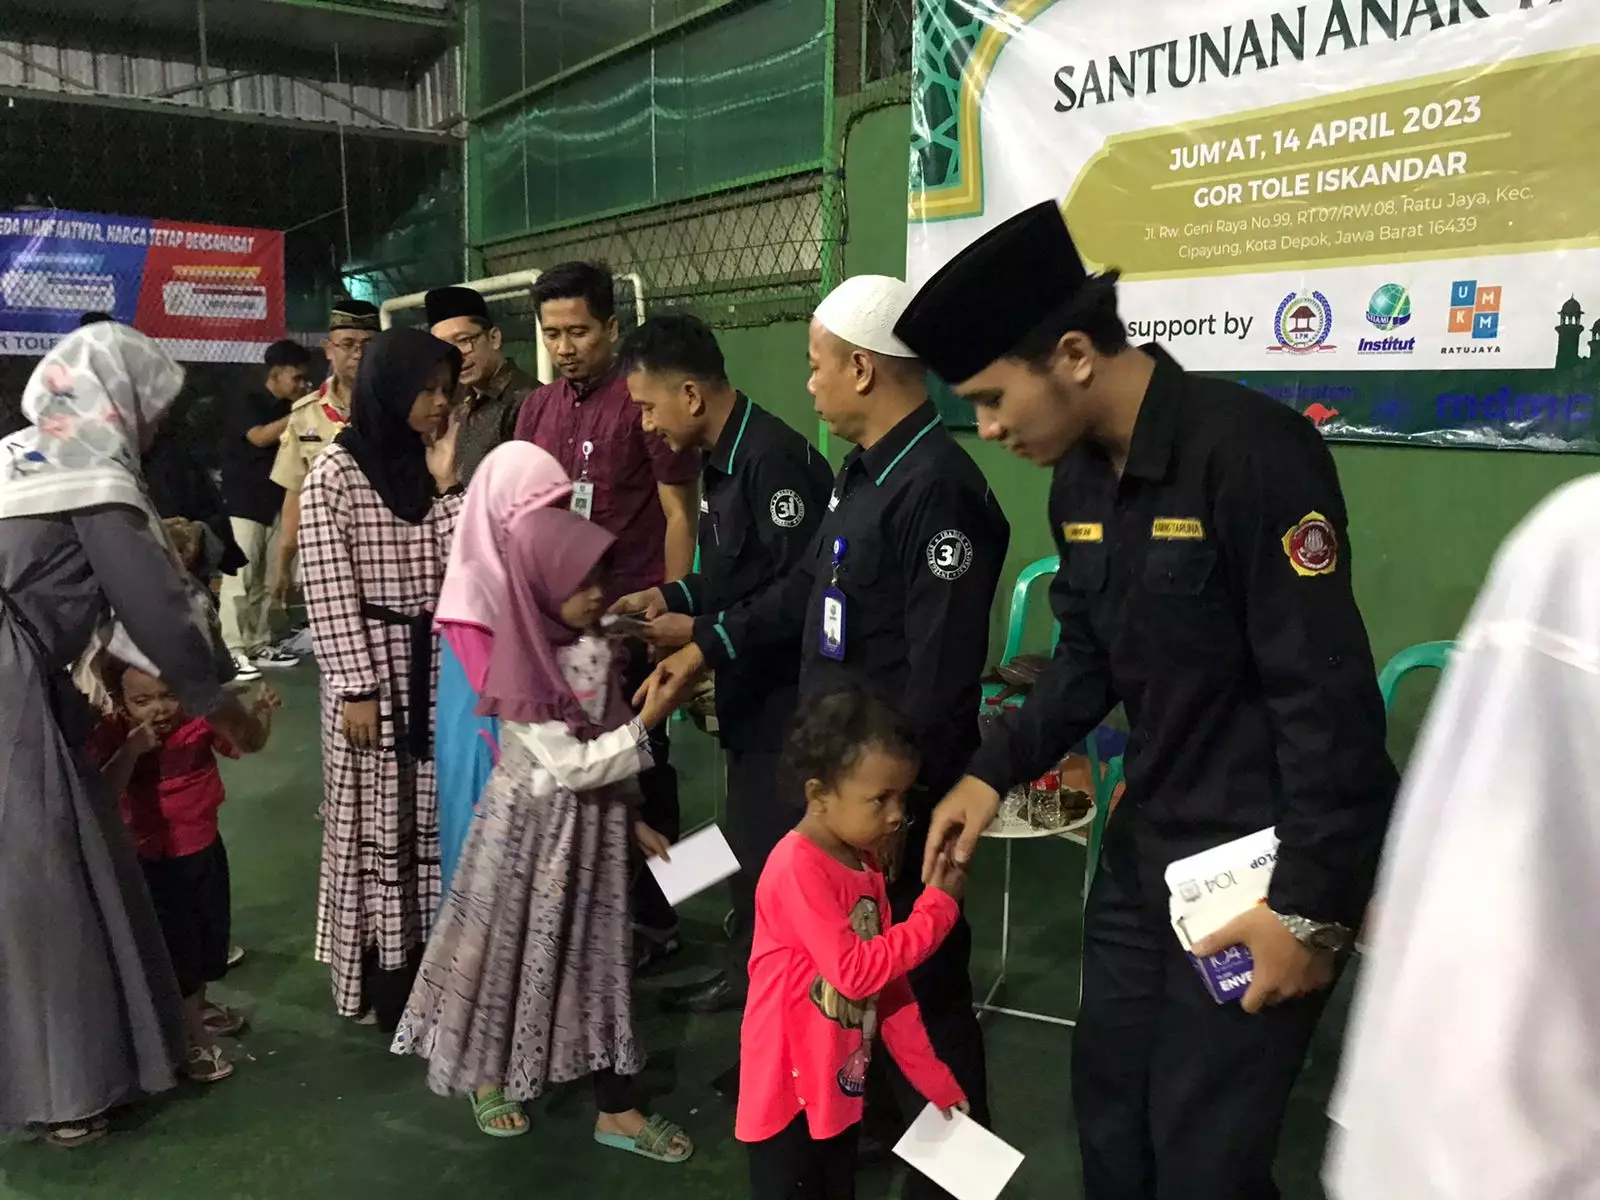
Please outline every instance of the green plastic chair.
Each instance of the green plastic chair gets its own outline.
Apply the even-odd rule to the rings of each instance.
[[[1380,692],[1386,713],[1390,711],[1399,683],[1407,674],[1420,669],[1444,670],[1455,647],[1454,641],[1436,641],[1414,645],[1397,653],[1380,671],[1378,681]]]
[[[1090,764],[1094,790],[1095,813],[1087,843],[1087,858],[1085,866],[1082,899],[1085,906],[1097,867],[1113,799],[1124,778],[1123,756],[1119,755],[1106,762],[1102,771],[1102,763],[1098,750],[1096,733],[1091,733],[1084,741],[1085,751]]]
[[[1026,629],[1030,596],[1033,586],[1041,579],[1053,577],[1059,569],[1059,557],[1049,556],[1034,561],[1023,568],[1013,589],[1008,618],[1008,627],[1001,660],[1002,665],[1009,663],[1019,654]],[[1059,639],[1060,629],[1058,621],[1054,626],[1052,648]]]
[[[1007,632],[1000,661],[1002,665],[1012,662],[1020,653],[1027,625],[1030,597],[1035,584],[1040,580],[1053,577],[1059,568],[1059,558],[1047,557],[1033,561],[1022,569],[1014,586],[1008,614]],[[1003,684],[990,683],[983,686],[982,699],[986,701],[1005,689]],[[1052,650],[1059,639],[1060,629],[1058,621],[1053,627]],[[1012,707],[1021,702],[1020,697],[1014,697],[1009,703]]]

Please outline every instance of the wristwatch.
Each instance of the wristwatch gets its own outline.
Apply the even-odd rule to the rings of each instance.
[[[1274,915],[1303,946],[1315,952],[1334,954],[1342,952],[1348,945],[1351,939],[1351,931],[1346,927],[1336,923],[1315,921],[1298,915],[1281,913],[1274,911]]]

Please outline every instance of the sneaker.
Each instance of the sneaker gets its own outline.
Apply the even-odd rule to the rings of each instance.
[[[266,669],[283,669],[295,667],[299,662],[299,658],[281,646],[269,647],[253,656],[251,660],[254,667]]]
[[[234,661],[236,671],[235,682],[252,682],[261,679],[261,673],[247,656],[240,654],[235,654]]]

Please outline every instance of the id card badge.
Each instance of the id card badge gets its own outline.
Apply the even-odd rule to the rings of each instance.
[[[573,483],[571,495],[570,510],[584,520],[590,520],[592,516],[594,496],[594,485],[592,481],[581,479]]]
[[[845,657],[846,641],[846,613],[845,596],[838,586],[839,568],[847,549],[847,542],[841,537],[835,537],[833,544],[833,570],[831,583],[821,592],[820,628],[818,646],[820,655],[835,661],[843,661]]]
[[[584,520],[592,519],[594,496],[594,484],[588,477],[589,461],[593,451],[593,442],[587,440],[582,444],[583,462],[578,479],[573,482],[570,505],[570,511]]]

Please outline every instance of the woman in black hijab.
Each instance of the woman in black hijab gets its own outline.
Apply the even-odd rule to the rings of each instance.
[[[322,680],[324,828],[315,949],[317,959],[331,964],[334,1000],[340,1014],[392,1031],[403,1007],[439,897],[438,837],[431,732],[434,689],[432,618],[461,504],[454,468],[453,397],[462,359],[456,348],[419,329],[396,329],[379,334],[366,348],[354,391],[351,423],[314,465],[303,487],[301,544],[306,600]]]

